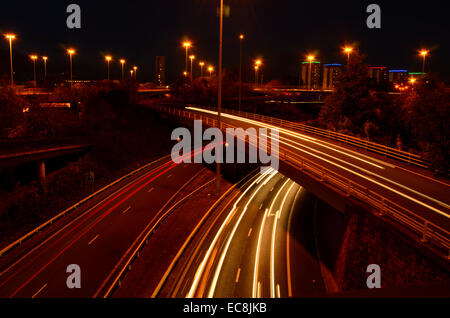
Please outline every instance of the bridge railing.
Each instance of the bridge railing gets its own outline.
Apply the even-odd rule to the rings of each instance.
[[[223,112],[229,114],[259,121],[283,128],[292,129],[296,131],[307,133],[318,136],[337,141],[359,148],[369,151],[374,152],[387,157],[399,160],[403,162],[425,168],[429,168],[429,163],[422,159],[420,155],[408,152],[376,143],[368,140],[348,135],[311,126],[293,122],[282,119],[246,112],[228,109],[224,109]],[[207,109],[216,111],[216,108],[202,107]]]
[[[280,147],[278,157],[287,163],[318,181],[347,197],[351,197],[371,207],[371,212],[380,217],[385,216],[396,223],[401,224],[420,238],[420,242],[429,244],[439,251],[445,258],[450,259],[450,232],[429,220],[428,220],[387,198],[373,189],[364,186],[342,175],[300,155],[284,147]],[[154,105],[150,106],[157,111],[174,115],[183,119],[202,120],[206,125],[217,127],[218,123],[216,119],[206,115],[198,114],[188,110],[174,108],[170,108],[164,105]],[[233,128],[240,128],[223,122],[222,121],[220,129]],[[264,151],[271,152],[270,145],[265,147]]]

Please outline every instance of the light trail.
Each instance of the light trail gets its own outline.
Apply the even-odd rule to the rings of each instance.
[[[273,298],[277,297],[276,295],[275,272],[275,247],[276,235],[278,219],[279,219],[282,212],[288,196],[296,184],[295,182],[292,182],[292,184],[286,193],[283,199],[279,209],[276,214],[275,218],[274,218],[272,234],[271,243],[270,266],[270,274],[271,298]],[[278,293],[278,297],[280,297],[280,293]]]
[[[278,175],[275,173],[266,173],[271,175],[261,184],[247,201],[247,203],[244,208],[239,217],[231,233],[228,238],[226,245],[222,253],[214,275],[210,289],[209,288],[208,298],[212,298],[214,294],[217,283],[223,264],[225,257],[228,252],[229,247],[237,229],[243,217],[246,213],[249,205],[258,192],[275,176]]]
[[[403,197],[437,213],[447,218],[450,218],[450,214],[446,213],[412,197],[406,194],[381,183],[371,178],[365,176],[357,172],[342,166],[338,164],[326,159],[294,146],[288,144],[280,140],[280,142],[285,144],[293,148],[303,152],[320,159],[326,162],[358,176],[364,179],[374,183]],[[241,117],[236,116],[227,114],[223,114],[224,116],[241,121],[252,123],[270,128],[276,129],[287,132],[287,134],[297,136],[297,138],[306,138],[312,142],[316,139],[299,134],[295,132],[271,125],[256,121],[245,119]],[[448,209],[450,205],[425,195],[419,192],[408,187],[395,182],[376,174],[369,172],[371,174],[405,189],[428,199]],[[193,107],[185,107],[188,109],[207,113],[214,114],[215,112]],[[378,159],[370,159],[375,161]],[[320,143],[316,143],[322,146]],[[361,159],[360,160],[369,163]]]
[[[208,249],[200,265],[197,270],[195,275],[193,281],[186,298],[193,298],[197,289],[202,275],[205,269],[207,261],[211,255],[214,248],[219,238],[225,227],[229,222],[234,215],[237,205],[242,199],[250,190],[254,185],[259,183],[259,181],[266,177],[266,174],[262,174],[246,188],[242,194],[235,203],[233,207],[225,220],[222,224],[215,236]]]
[[[253,299],[258,297],[258,286],[259,284],[258,279],[260,251],[261,249],[262,235],[264,228],[265,222],[270,211],[272,210],[275,203],[278,197],[281,193],[284,188],[289,181],[289,179],[284,182],[284,183],[275,196],[269,208],[265,210],[265,213],[263,217],[258,236],[257,247],[255,257],[254,271],[253,276],[252,295]]]

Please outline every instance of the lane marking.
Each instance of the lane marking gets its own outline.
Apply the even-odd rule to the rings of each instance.
[[[252,232],[252,228],[250,228],[248,234],[248,236],[249,238]]]
[[[235,283],[238,283],[239,281],[240,274],[241,270],[241,268],[238,268],[237,275],[236,276]]]
[[[281,298],[280,287],[280,286],[277,282],[277,298]]]
[[[149,193],[153,191],[154,189],[154,187],[151,187],[147,192]]]
[[[45,283],[32,297],[32,299],[36,298],[36,297],[47,285],[47,283]]]
[[[89,245],[90,245],[100,236],[98,235],[94,237],[88,244]]]
[[[167,179],[171,178],[172,176],[172,174],[168,175]]]
[[[128,212],[131,208],[131,206],[130,206],[121,213],[124,214]]]

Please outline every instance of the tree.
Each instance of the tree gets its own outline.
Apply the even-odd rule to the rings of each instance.
[[[5,137],[10,137],[12,133],[14,135],[13,131],[20,127],[23,121],[24,114],[23,111],[27,106],[27,105],[24,99],[16,95],[14,91],[10,88],[0,88],[0,136]]]

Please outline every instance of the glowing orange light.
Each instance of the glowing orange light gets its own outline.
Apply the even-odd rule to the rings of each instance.
[[[192,46],[191,42],[187,41],[185,41],[184,43],[183,41],[183,46],[187,48],[191,47]]]
[[[41,58],[45,61],[49,60],[48,59],[48,57],[44,56]]]
[[[353,48],[349,47],[345,47],[344,50],[345,53],[351,53],[353,50]]]
[[[194,60],[196,58],[195,55],[190,55],[189,58],[190,60]]]
[[[198,63],[200,64],[199,65],[202,67],[206,64],[202,61]]]
[[[120,59],[120,63],[123,64],[125,64],[126,61],[124,59]]]
[[[135,71],[139,68],[136,66],[133,67],[134,71]]]
[[[243,40],[244,38],[244,34],[240,34],[239,38],[241,39],[239,40]]]
[[[429,52],[428,50],[421,50],[420,53],[420,55],[425,56],[426,56],[430,53]]]
[[[72,55],[76,53],[77,52],[73,49],[68,49],[67,52],[69,55]]]
[[[112,57],[110,56],[105,56],[106,61],[108,61],[108,62],[112,60]]]
[[[310,62],[311,61],[315,60],[315,56],[311,55],[307,56],[307,58]]]
[[[34,60],[38,59],[38,56],[34,55],[32,55],[31,54],[30,59]]]
[[[10,40],[13,40],[17,37],[13,34],[6,34],[4,35],[5,37],[6,38]]]

